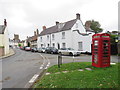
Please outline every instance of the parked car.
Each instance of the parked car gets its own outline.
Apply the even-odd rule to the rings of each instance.
[[[29,47],[25,47],[26,52],[27,51],[31,51],[31,48]]]
[[[34,47],[30,49],[32,50],[30,51],[34,52],[37,52],[39,50],[35,47]]]
[[[21,45],[20,49],[22,50],[23,48]]]
[[[39,52],[42,53],[40,52],[45,53],[45,49],[47,48],[38,48],[38,52]]]
[[[28,46],[24,46],[22,50],[26,50],[24,49]]]
[[[80,51],[76,51],[72,48],[62,48],[58,50],[58,53],[64,55],[68,55],[72,56],[75,55],[73,56],[80,55]]]
[[[21,50],[25,50],[25,46],[21,46],[20,48]]]
[[[53,47],[48,47],[45,49],[45,53],[49,53],[53,54],[57,53],[56,54],[58,53],[58,49],[57,49]]]

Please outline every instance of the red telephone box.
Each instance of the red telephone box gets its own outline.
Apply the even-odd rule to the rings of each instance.
[[[92,37],[92,66],[99,67],[109,67],[110,65],[110,35],[106,33],[97,33],[99,34],[94,34]]]

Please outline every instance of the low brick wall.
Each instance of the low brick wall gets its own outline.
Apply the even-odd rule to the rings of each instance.
[[[4,48],[0,48],[0,56],[4,56]]]

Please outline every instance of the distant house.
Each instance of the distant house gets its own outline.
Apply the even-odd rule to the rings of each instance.
[[[9,53],[9,39],[8,35],[7,24],[6,19],[4,19],[4,25],[0,25],[0,56],[1,56],[5,55]]]
[[[20,42],[19,35],[18,34],[14,34],[14,40],[13,38],[14,44],[15,45],[13,46],[18,47]]]
[[[87,23],[84,25],[88,26],[85,28],[80,18],[80,14],[78,14],[80,13],[76,14],[76,18],[72,20],[62,23],[56,22],[56,25],[48,28],[45,27],[47,26],[43,26],[43,30],[39,35],[37,43],[38,48],[43,47],[56,47],[57,49],[62,48],[72,48],[76,50],[78,50],[82,52],[91,52],[91,48],[92,36],[94,34],[90,28],[89,22],[85,22]]]
[[[29,37],[28,36],[26,41],[27,45],[27,46],[32,47],[30,48],[37,47],[37,41],[39,33],[39,32],[38,28],[35,32],[34,30],[34,36]]]

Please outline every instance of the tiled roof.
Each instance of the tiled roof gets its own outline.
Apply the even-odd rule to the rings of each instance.
[[[32,36],[32,41],[37,41],[37,36]]]
[[[64,28],[63,26],[62,31],[68,30],[72,28],[75,23],[76,23],[77,19],[75,19],[70,21],[69,21],[65,23]]]
[[[39,36],[40,36],[44,35],[58,32],[63,31],[70,30],[76,22],[77,20],[78,19],[73,19],[73,20],[65,22],[63,27],[61,28],[60,29],[58,25],[53,26],[42,31]]]
[[[3,25],[0,25],[0,34],[4,34],[5,28],[7,26]]]
[[[31,36],[33,37],[29,37],[27,40],[27,42],[37,41],[37,37],[39,36]]]

